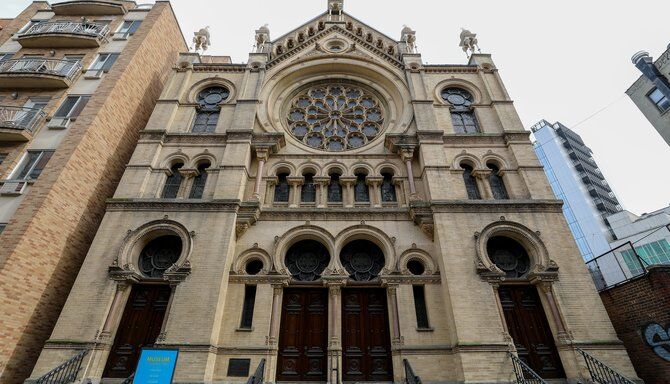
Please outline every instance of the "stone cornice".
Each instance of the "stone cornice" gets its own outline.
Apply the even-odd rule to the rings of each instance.
[[[129,199],[113,199],[107,199],[107,211],[111,212],[134,211],[156,211],[158,212],[171,211],[208,212],[237,212],[242,203],[238,200],[229,199],[225,200],[207,200],[185,199],[147,199],[143,198]]]
[[[522,199],[517,199],[513,200],[433,200],[429,203],[433,212],[438,213],[485,212],[498,212],[502,213],[509,212],[543,212],[562,213],[562,208],[563,202],[560,200],[544,200]]]
[[[397,220],[409,220],[409,208],[365,208],[361,207],[351,208],[337,208],[329,207],[327,208],[264,208],[260,214],[259,220],[276,221],[285,221],[289,220],[298,221],[304,221],[308,220],[315,221],[367,220],[374,221]]]

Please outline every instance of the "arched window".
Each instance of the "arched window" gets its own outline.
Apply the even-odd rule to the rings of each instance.
[[[381,186],[381,190],[382,202],[396,202],[397,200],[396,190],[392,179],[394,175],[388,172],[382,173],[383,180]]]
[[[330,174],[330,182],[328,188],[328,202],[342,202],[342,187],[340,181],[340,175],[336,173]]]
[[[198,175],[194,179],[194,180],[189,197],[193,199],[198,199],[202,198],[207,180],[208,175],[207,171],[210,166],[210,162],[204,162],[198,165]]]
[[[479,132],[479,130],[472,106],[474,99],[471,93],[461,88],[445,88],[441,94],[443,100],[451,104],[451,113],[452,121],[455,133],[463,133],[470,134]]]
[[[355,202],[369,202],[370,200],[369,193],[369,189],[366,183],[366,175],[362,173],[356,173],[355,196]]]
[[[353,280],[358,281],[370,281],[378,277],[379,274],[384,266],[385,261],[383,252],[377,245],[367,240],[354,240],[346,245],[341,252],[340,258],[343,265]]]
[[[323,272],[327,266],[330,260],[329,252],[322,244],[314,240],[305,240],[297,243],[290,247],[286,255],[285,264],[293,278],[299,281],[314,281],[320,278]]]
[[[489,177],[489,182],[494,199],[508,199],[509,197],[504,184],[499,168],[495,164],[491,163],[487,163],[487,167],[491,170]]]
[[[178,194],[183,178],[180,171],[184,164],[179,162],[171,166],[170,172],[171,172],[166,181],[163,190],[162,194],[162,198],[176,198]]]
[[[470,165],[466,164],[460,164],[463,169],[463,176],[464,182],[469,199],[481,199],[481,197],[475,176],[473,174],[473,169]]]
[[[494,236],[487,241],[487,252],[490,260],[505,273],[507,278],[520,278],[526,275],[530,269],[530,260],[528,255],[523,246],[511,238],[500,236]]]
[[[229,90],[224,87],[218,86],[216,87],[206,88],[198,94],[197,99],[196,115],[193,126],[192,132],[197,133],[211,133],[215,131],[218,122],[220,110],[220,103],[226,100],[230,94]]]
[[[314,175],[313,173],[305,173],[304,176],[304,181],[301,188],[301,201],[307,203],[311,203],[315,202],[316,198],[316,187],[313,179]]]
[[[173,235],[164,235],[151,240],[141,251],[138,262],[140,271],[146,276],[152,278],[162,278],[164,272],[178,260],[182,250],[182,243],[180,237]]]
[[[290,189],[287,178],[290,175],[287,173],[281,173],[277,175],[278,179],[277,183],[275,187],[274,200],[276,202],[288,202],[289,198],[289,193]]]

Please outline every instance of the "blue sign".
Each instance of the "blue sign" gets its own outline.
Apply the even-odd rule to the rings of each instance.
[[[135,375],[133,380],[133,384],[171,384],[173,377],[179,350],[159,349],[147,349],[142,349]]]

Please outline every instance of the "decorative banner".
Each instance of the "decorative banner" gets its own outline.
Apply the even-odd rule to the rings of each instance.
[[[133,384],[171,384],[173,377],[178,355],[178,350],[143,348],[140,356],[135,375],[133,380]]]

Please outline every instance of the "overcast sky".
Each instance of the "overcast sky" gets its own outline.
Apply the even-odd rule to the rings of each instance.
[[[667,0],[621,1],[587,0],[538,1],[522,0],[509,1],[491,0],[468,1],[414,0],[408,2],[381,0],[345,0],[345,11],[397,40],[404,23],[416,30],[418,49],[426,63],[464,63],[467,59],[458,46],[460,28],[465,27],[478,34],[482,52],[491,53],[526,128],[543,118],[551,122],[560,121],[580,134],[593,151],[596,160],[625,209],[638,214],[662,208],[670,203],[670,148],[624,93],[640,74],[630,61],[631,54],[646,49],[655,58],[664,52],[670,40],[667,18],[670,13],[670,4]],[[274,39],[325,11],[327,0],[266,0],[244,1],[214,0],[173,0],[172,4],[189,43],[195,30],[209,25],[213,43],[207,54],[230,55],[235,62],[246,62],[253,45],[254,30],[266,22]],[[31,1],[25,0],[0,0],[0,17],[14,17]]]

